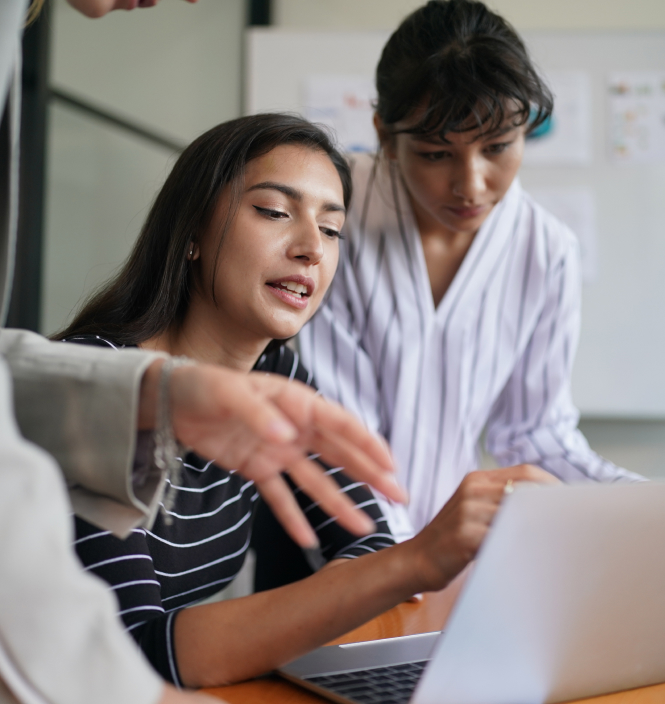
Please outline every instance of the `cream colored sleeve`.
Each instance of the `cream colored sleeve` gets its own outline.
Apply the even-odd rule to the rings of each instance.
[[[3,567],[0,587],[0,677],[5,685],[0,688],[0,702],[11,691],[17,700],[26,704],[43,701],[51,704],[156,704],[161,694],[163,683],[145,661],[132,639],[121,628],[113,595],[99,580],[83,571],[72,549],[73,529],[65,487],[58,466],[45,452],[21,438],[13,418],[10,381],[6,366],[0,359],[0,563]]]
[[[22,435],[44,449],[57,460],[64,474],[76,513],[87,520],[120,536],[126,535],[133,527],[148,522],[153,514],[163,488],[163,476],[154,470],[140,487],[134,480],[133,467],[136,446],[138,405],[141,379],[148,366],[161,355],[137,350],[116,350],[50,341],[32,332],[6,329],[0,331],[0,351],[9,367],[14,387],[14,411]]]

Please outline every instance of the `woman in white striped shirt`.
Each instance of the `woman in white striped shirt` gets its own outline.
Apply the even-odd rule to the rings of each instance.
[[[442,589],[474,555],[501,500],[507,480],[547,481],[549,476],[531,467],[471,477],[433,523],[410,543],[396,547],[368,487],[344,477],[340,466],[329,470],[341,487],[332,503],[319,505],[305,495],[312,485],[306,484],[292,496],[311,522],[312,542],[318,541],[330,568],[281,589],[205,606],[197,603],[231,581],[240,568],[247,550],[258,493],[256,487],[236,473],[188,452],[184,459],[181,476],[171,487],[174,503],[166,506],[151,529],[134,530],[125,542],[77,518],[76,550],[86,568],[108,582],[117,596],[123,621],[153,665],[166,679],[185,686],[213,686],[262,674],[347,631],[418,591]],[[338,242],[351,194],[349,167],[322,130],[294,116],[257,114],[219,125],[200,137],[182,153],[155,202],[130,257],[117,276],[89,302],[62,336],[74,342],[119,346],[137,345],[249,372],[253,368],[312,383],[295,354],[279,342],[296,334],[317,308],[331,282],[338,261]],[[342,496],[350,496],[365,513],[368,535],[358,539],[336,525]],[[384,477],[385,492],[398,500],[401,492]],[[332,481],[320,473],[314,481]],[[301,409],[305,418],[313,409]]]
[[[523,192],[517,178],[526,136],[551,116],[552,96],[535,71],[523,43],[511,26],[481,3],[464,0],[433,0],[407,17],[385,45],[376,75],[378,97],[375,120],[381,146],[379,155],[353,157],[354,203],[347,221],[339,268],[327,302],[300,336],[301,353],[323,392],[345,405],[388,439],[397,461],[399,477],[412,497],[408,510],[382,504],[398,541],[427,524],[478,462],[480,437],[485,429],[487,448],[501,465],[535,463],[565,481],[613,481],[638,479],[595,454],[577,428],[578,413],[571,400],[570,379],[580,323],[579,257],[576,236]]]

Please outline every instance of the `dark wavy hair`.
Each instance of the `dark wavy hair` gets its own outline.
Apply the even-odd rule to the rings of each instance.
[[[317,126],[297,116],[285,114],[258,114],[230,121],[215,127],[199,137],[182,153],[156,198],[130,255],[118,273],[101,287],[84,305],[71,324],[52,337],[57,340],[87,334],[103,335],[122,345],[136,345],[162,332],[170,326],[182,322],[189,303],[193,272],[188,255],[192,243],[196,243],[209,224],[223,189],[228,186],[230,190],[230,202],[214,264],[215,271],[224,237],[237,211],[242,193],[244,171],[247,163],[282,145],[298,145],[327,154],[336,168],[342,184],[344,203],[347,209],[351,198],[352,186],[349,166],[327,133]]]
[[[509,118],[516,125],[527,125],[527,132],[536,128],[550,116],[553,108],[553,96],[533,66],[523,42],[511,25],[480,2],[472,0],[432,0],[405,18],[383,49],[376,75],[378,98],[376,110],[388,131],[442,137],[449,132],[464,132],[479,128],[485,133],[493,133]],[[411,114],[415,109],[425,107],[416,124],[404,130],[396,130],[393,126]]]

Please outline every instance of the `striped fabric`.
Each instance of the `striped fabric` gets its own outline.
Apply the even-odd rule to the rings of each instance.
[[[152,664],[165,679],[179,685],[180,681],[173,648],[174,617],[178,611],[214,594],[230,583],[242,567],[250,541],[252,520],[259,496],[252,482],[190,453],[185,458],[182,477],[172,512],[172,525],[166,525],[160,512],[151,530],[135,529],[126,540],[120,540],[77,517],[75,547],[85,569],[96,574],[108,583],[118,599],[120,616]],[[344,531],[302,491],[294,492],[300,506],[317,533],[325,560],[344,557],[351,559],[393,544],[393,539],[374,498],[365,485],[349,480],[337,466],[326,471],[335,478],[343,491],[374,519],[378,532],[360,539]],[[304,381],[312,379],[300,363],[297,355],[285,346],[260,359],[256,368]],[[89,344],[112,344],[101,338],[84,337],[69,340]]]
[[[398,541],[431,521],[468,472],[478,467],[479,439],[486,428],[486,446],[501,466],[533,462],[566,481],[611,481],[640,479],[594,454],[577,428],[578,412],[571,401],[570,378],[580,325],[580,277],[577,239],[565,226],[531,200],[516,181],[480,229],[457,274],[437,309],[434,305],[420,238],[398,171],[365,155],[354,158],[354,201],[345,229],[338,271],[326,303],[298,338],[304,363],[311,369],[323,394],[338,400],[389,440],[398,464],[400,478],[412,496],[409,511],[381,504]]]

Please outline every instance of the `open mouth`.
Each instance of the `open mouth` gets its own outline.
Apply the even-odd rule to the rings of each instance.
[[[284,282],[269,282],[268,285],[276,289],[285,291],[298,298],[309,297],[310,294],[307,286],[303,284],[290,281],[286,281]]]
[[[312,278],[299,275],[293,275],[277,280],[266,282],[272,293],[284,303],[290,306],[300,310],[307,308],[309,302],[309,298],[313,293],[315,288],[315,284]]]

